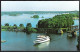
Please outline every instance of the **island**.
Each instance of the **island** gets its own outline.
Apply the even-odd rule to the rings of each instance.
[[[30,18],[39,18],[39,16],[37,15],[35,15]]]

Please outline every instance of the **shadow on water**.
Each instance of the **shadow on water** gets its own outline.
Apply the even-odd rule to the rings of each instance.
[[[54,34],[50,33],[52,34],[48,33],[46,33],[46,35],[50,37],[50,41],[54,41],[59,40],[62,36],[63,38],[63,34],[58,33],[57,35],[56,33]],[[55,37],[54,38],[53,40],[53,36],[58,36],[59,36],[59,37],[55,39]]]
[[[26,32],[25,31],[26,35],[30,35],[32,33]]]
[[[41,43],[36,43],[38,44],[34,44],[33,46],[37,46]]]
[[[77,38],[76,36],[72,37],[67,37],[68,40],[73,40]]]
[[[50,43],[50,41],[46,42],[38,44],[34,44],[33,46],[39,48],[40,49],[48,47]]]

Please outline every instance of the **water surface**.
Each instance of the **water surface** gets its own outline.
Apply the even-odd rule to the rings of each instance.
[[[32,27],[36,27],[36,23],[37,24],[39,20],[47,18],[51,18],[56,15],[58,14],[21,14],[23,15],[15,16],[3,15],[1,17],[1,24],[4,25],[5,23],[9,23],[9,25],[13,26],[15,24],[19,26],[21,24],[23,24],[25,27],[27,23],[31,23],[32,25]],[[30,17],[34,15],[39,15],[39,18],[32,18]],[[40,18],[43,16],[45,18]]]
[[[48,34],[46,35],[50,36],[51,40],[52,41],[48,42],[37,45],[35,45],[35,47],[33,42],[36,38],[36,36],[41,35],[45,34],[44,35],[46,34],[44,33],[33,33],[29,34],[22,32],[13,32],[5,31],[1,31],[1,40],[5,40],[8,42],[2,43],[1,44],[1,50],[4,51],[2,50],[7,51],[77,51],[76,44],[77,46],[77,37],[75,38],[70,38],[72,39],[67,38],[67,33],[63,33],[63,35],[57,34]]]

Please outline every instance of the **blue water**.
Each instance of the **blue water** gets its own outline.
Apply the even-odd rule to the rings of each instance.
[[[1,43],[1,50],[4,51],[77,51],[77,46],[76,48],[77,42],[77,37],[73,38],[67,38],[67,33],[63,33],[62,35],[58,34],[52,34],[38,33],[34,33],[28,34],[23,32],[19,32],[5,31],[1,31],[1,40],[6,40],[6,42],[5,43]],[[25,27],[27,23],[31,23],[32,25],[32,27],[36,27],[36,23],[37,24],[39,20],[47,18],[50,18],[56,15],[57,14],[38,14],[39,16],[40,17],[44,16],[45,18],[39,18],[37,19],[33,18],[29,18],[35,14],[23,14],[18,16],[14,16],[2,15],[1,18],[1,24],[4,25],[5,23],[9,23],[10,25],[17,24],[19,27],[19,24],[22,24],[20,23],[24,24]],[[33,41],[37,38],[35,37],[39,35],[46,35],[50,36],[51,40],[52,41],[48,42],[37,45],[34,46],[34,45]],[[79,20],[74,20],[74,25],[79,25]],[[77,35],[79,35],[79,31],[78,30]]]
[[[22,32],[13,32],[5,31],[1,31],[1,40],[6,40],[6,42],[5,43],[1,43],[1,50],[4,51],[77,51],[77,46],[76,48],[77,42],[77,37],[75,38],[70,38],[72,39],[67,38],[67,33],[63,33],[63,35],[57,34],[48,34],[46,35],[50,36],[51,40],[52,41],[48,42],[37,45],[35,45],[35,47],[33,42],[36,38],[36,36],[41,35],[45,34],[44,35],[46,34],[44,33],[33,33],[29,34]]]
[[[74,20],[74,25],[79,25],[79,20]]]
[[[32,25],[32,27],[36,27],[36,23],[37,24],[39,20],[47,18],[51,18],[56,15],[58,14],[36,14],[37,15],[39,15],[39,18],[34,19],[36,18],[31,18],[31,16],[35,15],[35,14],[21,14],[23,15],[15,16],[3,15],[1,17],[1,24],[4,25],[5,23],[9,23],[9,25],[13,26],[15,24],[19,26],[20,24],[24,24],[25,27],[27,23],[31,23]],[[45,18],[40,18],[43,16]]]

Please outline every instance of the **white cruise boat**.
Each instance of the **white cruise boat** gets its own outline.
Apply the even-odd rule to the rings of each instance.
[[[37,39],[33,42],[36,44],[37,43],[41,43],[46,42],[50,40],[50,37],[49,36],[39,35],[38,37],[37,35]]]

